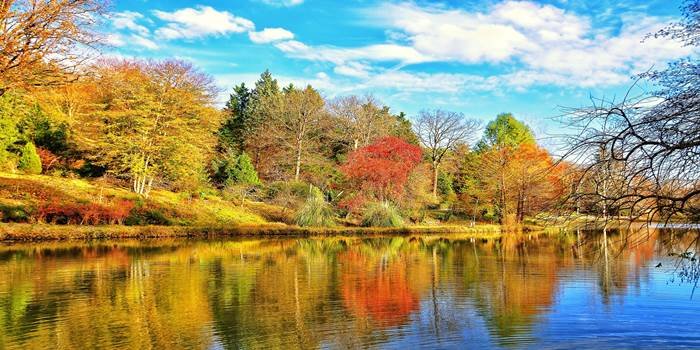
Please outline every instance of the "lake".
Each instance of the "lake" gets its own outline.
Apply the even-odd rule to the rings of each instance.
[[[472,239],[457,235],[429,236],[231,239],[68,242],[0,245],[0,349],[97,349],[102,348],[157,349],[388,348],[436,347],[441,348],[667,348],[700,347],[700,292],[693,294],[698,269],[696,261],[675,254],[697,249],[697,233],[643,230],[632,234],[580,232],[556,234],[512,234],[499,239]]]

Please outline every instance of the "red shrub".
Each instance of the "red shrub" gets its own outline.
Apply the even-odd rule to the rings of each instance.
[[[60,157],[57,156],[50,151],[46,149],[42,148],[37,148],[37,153],[41,159],[42,169],[46,171],[52,168],[52,167],[60,162]]]
[[[81,220],[80,224],[88,224],[95,225],[99,225],[103,215],[104,209],[102,206],[96,203],[91,203],[89,204],[85,204],[80,206],[80,212]]]
[[[133,201],[125,200],[119,200],[121,201],[114,202],[108,207],[106,212],[105,218],[109,223],[113,224],[115,223],[122,224],[124,220],[128,216],[135,205]]]
[[[107,205],[102,205],[98,203],[76,203],[60,202],[53,198],[52,200],[44,202],[38,207],[37,214],[37,220],[40,222],[46,222],[56,224],[86,224],[90,225],[109,224],[122,224],[134,206],[133,201],[125,200],[110,203]]]
[[[83,221],[81,216],[82,209],[80,204],[72,203],[60,202],[54,198],[39,205],[37,213],[37,220],[40,222],[46,222],[58,224],[69,224],[80,223]]]

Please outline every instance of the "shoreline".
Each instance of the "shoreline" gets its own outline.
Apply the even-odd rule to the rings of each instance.
[[[114,239],[134,239],[173,238],[254,237],[296,237],[354,235],[360,236],[383,235],[436,234],[463,234],[472,235],[476,238],[495,238],[509,232],[530,232],[541,231],[544,229],[527,226],[521,227],[503,227],[495,225],[477,225],[473,227],[456,225],[422,226],[390,227],[301,227],[282,224],[250,225],[243,225],[223,227],[169,226],[137,226],[103,225],[93,226],[81,225],[22,224],[16,223],[2,223],[0,227],[0,242],[31,242],[77,240]]]

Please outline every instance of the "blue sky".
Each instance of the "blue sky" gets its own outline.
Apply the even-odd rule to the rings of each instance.
[[[372,94],[396,111],[404,111],[413,116],[422,108],[440,108],[461,112],[470,117],[487,120],[502,112],[510,112],[527,121],[541,137],[552,127],[549,118],[561,114],[560,106],[578,106],[588,103],[590,95],[610,97],[623,94],[632,82],[632,75],[691,54],[690,49],[666,40],[652,39],[642,40],[647,33],[655,32],[679,16],[680,0],[622,1],[553,0],[549,1],[460,1],[432,2],[282,0],[116,1],[104,29],[112,46],[106,54],[142,58],[177,58],[191,61],[214,77],[226,96],[232,86],[241,82],[252,84],[263,70],[268,69],[283,83],[311,84],[329,98],[350,94]]]

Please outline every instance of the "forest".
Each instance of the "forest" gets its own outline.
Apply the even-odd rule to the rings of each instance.
[[[683,61],[664,71],[651,72],[641,78],[656,82],[662,87],[650,96],[666,100],[651,107],[640,107],[643,100],[602,101],[591,108],[574,110],[567,114],[572,136],[566,158],[554,157],[538,141],[530,127],[506,111],[483,123],[460,112],[431,108],[428,100],[422,112],[411,116],[391,108],[372,95],[323,96],[314,86],[281,86],[271,71],[263,71],[253,86],[235,85],[223,107],[216,103],[221,92],[213,77],[187,61],[80,57],[83,47],[96,47],[94,14],[105,12],[104,4],[91,0],[47,2],[2,2],[3,54],[0,60],[0,171],[0,210],[3,222],[70,224],[195,224],[198,218],[183,218],[178,206],[217,206],[212,223],[227,212],[233,223],[280,221],[301,226],[389,226],[490,223],[520,225],[562,216],[620,217],[649,220],[697,217],[698,181],[694,170],[697,146],[696,117],[680,122],[665,135],[654,134],[658,127],[678,120],[680,113],[668,114],[669,106],[683,112],[692,112],[687,91],[696,87],[682,84],[685,72],[696,68],[693,62]],[[656,34],[695,43],[693,33],[681,32],[679,28]],[[671,166],[673,159],[685,161],[682,172]],[[694,8],[686,8],[687,21],[694,21]],[[666,137],[677,131],[676,141]]]

